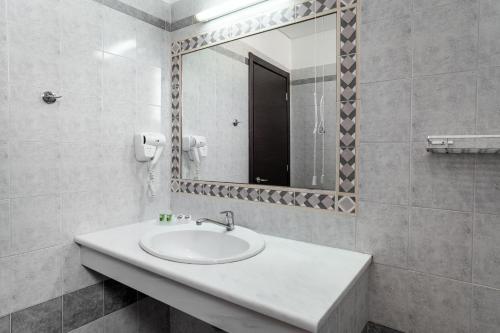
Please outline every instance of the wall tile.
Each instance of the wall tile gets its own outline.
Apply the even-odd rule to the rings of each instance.
[[[10,157],[11,177],[10,192],[12,196],[49,194],[58,192],[60,188],[60,155],[58,146],[52,143],[32,142],[17,142],[13,141],[10,145]]]
[[[411,0],[380,0],[378,1],[367,1],[363,3],[362,10],[362,18],[363,22],[367,22],[386,19],[392,19],[404,16],[408,16],[411,11]]]
[[[500,247],[499,243],[500,235],[500,216],[496,215],[490,215],[478,214],[475,216],[474,227],[474,242],[473,265],[473,282],[476,283],[496,288],[500,288],[500,268],[498,264],[500,260]]]
[[[9,145],[5,142],[0,142],[0,198],[9,198],[10,173],[9,152]]]
[[[495,32],[499,31],[500,27],[500,2],[493,0],[480,0],[479,25],[479,55],[478,60],[480,66],[500,66],[500,43],[496,37]]]
[[[137,105],[135,125],[135,132],[162,132],[163,124],[162,114],[161,107],[152,105]],[[168,151],[166,148],[164,151]]]
[[[356,226],[354,217],[338,215],[328,212],[319,211],[317,212],[306,212],[310,217],[309,221],[304,220],[300,222],[303,223],[312,229],[312,235],[311,242],[317,244],[339,248],[354,250],[355,248],[355,226]],[[284,223],[283,228],[288,227]]]
[[[165,31],[140,21],[136,21],[137,51],[137,61],[145,65],[163,68],[167,68],[165,60],[167,56],[167,42],[165,36]]]
[[[63,231],[61,217],[61,200],[59,196],[54,195],[42,196],[17,198],[11,200],[12,238],[12,251],[15,253],[25,252],[59,244],[63,239]]]
[[[397,143],[379,143],[373,144],[363,143],[360,147],[359,166],[360,164],[360,186],[359,193],[361,200],[393,204],[408,204],[409,183],[409,161],[410,157],[409,144]]]
[[[409,283],[409,313],[411,332],[419,333],[430,332],[444,332],[467,333],[470,329],[470,317],[472,294],[472,286],[461,282],[415,273],[410,276]]]
[[[193,0],[185,0],[181,2],[174,2],[172,5],[171,9],[172,21],[170,22],[175,22],[180,20],[184,18],[196,14],[194,13],[193,4]]]
[[[138,87],[137,94],[139,103],[144,104],[160,106],[161,105],[162,83],[162,72],[161,68],[145,66],[142,66],[137,69],[137,75],[138,79],[137,81]]]
[[[34,304],[38,304],[52,299],[61,295],[62,286],[61,279],[61,256],[58,248],[50,248],[6,258],[0,260],[0,266],[8,277],[6,281],[7,289],[7,299],[2,299],[3,294],[0,292],[1,304],[7,304],[8,310],[12,312],[24,309]]]
[[[60,297],[54,299],[21,311],[12,314],[12,333],[37,333],[41,332],[54,333],[62,332],[61,322],[62,324],[62,301]]]
[[[407,266],[408,233],[409,223],[409,212],[407,207],[389,205],[365,202],[361,202],[356,220],[357,224],[356,247],[358,251],[369,253],[374,256],[374,262],[403,267]]]
[[[138,333],[137,308],[137,304],[134,304],[103,317],[103,332],[110,333]]]
[[[362,142],[405,142],[409,141],[409,137],[411,106],[411,80],[393,80],[391,81],[367,83],[362,85],[362,120],[360,123],[360,137]]]
[[[6,316],[1,318],[0,319],[0,333],[10,333],[10,316]]]
[[[441,6],[448,5],[453,5],[457,6],[464,5],[472,5],[478,2],[476,1],[478,0],[418,0],[413,2],[413,8],[416,12],[417,11],[424,9],[428,9],[428,8]]]
[[[375,322],[383,323],[392,328],[405,332],[409,331],[408,310],[408,303],[407,299],[408,295],[409,271],[382,265],[374,264],[370,272],[369,295],[369,320]]]
[[[414,141],[425,141],[428,135],[435,135],[444,134],[448,135],[457,134],[475,134],[476,87],[475,72],[466,72],[464,73],[457,73],[435,76],[425,77],[414,79],[412,124],[413,128],[412,137]]]
[[[500,96],[498,92],[500,89],[500,67],[492,67],[488,68],[483,68],[478,71],[478,108],[476,120],[477,122],[476,128],[477,134],[496,134],[500,133],[500,112],[498,112],[500,105]]]
[[[215,333],[217,332],[215,328],[207,323],[204,322],[181,311],[171,307],[170,313],[170,317],[171,327],[170,332],[173,333],[193,332],[202,333]]]
[[[103,285],[99,283],[63,296],[63,331],[68,332],[85,324],[100,318],[103,314]]]
[[[92,270],[87,268],[81,264],[80,251],[79,245],[72,243],[64,246],[62,250],[63,254],[62,272],[63,278],[63,293],[73,292],[73,291],[93,285],[105,279],[102,275]]]
[[[9,117],[8,100],[8,94],[9,90],[8,85],[8,58],[7,37],[6,24],[4,19],[0,17],[0,123],[4,124],[8,124]],[[4,140],[8,139],[8,126],[3,126],[0,129],[0,140]]]
[[[103,317],[99,319],[98,319],[72,331],[70,332],[75,333],[106,333],[104,330],[105,322],[110,319],[107,317]]]
[[[101,51],[92,50],[75,51],[77,50],[67,50],[61,57],[61,78],[62,96],[66,95],[71,99],[75,95],[82,95],[90,99],[100,99],[102,88],[102,69],[103,61]]]
[[[471,281],[472,249],[472,215],[468,213],[464,213],[449,211],[418,208],[412,208],[410,220],[410,235],[408,263],[410,268],[417,270],[448,277],[464,281]]]
[[[97,149],[95,144],[91,144],[85,143],[81,144],[69,143],[63,143],[60,145],[61,161],[61,182],[62,190],[66,192],[75,191],[94,191],[98,190],[101,184],[101,173],[100,163],[102,160],[101,151]]]
[[[103,9],[104,24],[103,25],[103,47],[104,51],[112,54],[126,57],[132,59],[136,59],[136,47],[137,43],[136,38],[136,30],[135,19],[129,16],[107,7]]]
[[[477,161],[476,172],[476,189],[475,198],[476,212],[481,213],[500,214],[500,206],[498,203],[498,199],[500,196],[500,172],[498,165],[500,158],[497,156],[486,156],[482,155]]]
[[[3,257],[9,255],[11,250],[11,231],[10,208],[10,204],[9,200],[0,200],[0,257]]]
[[[133,61],[129,59],[111,54],[104,53],[103,76],[103,98],[104,104],[114,101],[116,104],[118,101],[125,102],[133,102],[136,98],[136,67]]]
[[[477,33],[478,19],[477,6],[472,1],[468,1],[459,5],[453,4],[428,8],[415,12],[413,21],[414,33],[414,52],[413,71],[414,75],[421,75],[473,70],[476,68],[477,44]]]
[[[102,95],[91,97],[84,95],[74,94],[69,98],[58,100],[60,113],[59,115],[60,135],[62,142],[97,142],[102,140],[101,131],[101,121]]]
[[[139,333],[161,333],[170,332],[170,321],[169,306],[152,298],[148,297],[138,302],[139,322]]]
[[[478,286],[474,286],[473,293],[472,315],[471,332],[474,333],[493,333],[498,332],[498,328],[500,327],[500,291]]]
[[[103,225],[101,212],[104,208],[102,206],[102,199],[99,192],[75,192],[71,193],[66,193],[62,194],[62,218],[65,236],[67,240],[71,241],[75,235],[97,231],[103,229]]]
[[[455,210],[471,212],[473,208],[473,195],[474,171],[475,157],[470,155],[460,155],[434,154],[426,152],[424,143],[414,143],[412,149],[412,173],[411,177],[412,203],[415,206]]]
[[[104,314],[108,314],[118,310],[136,302],[137,300],[137,292],[133,289],[114,280],[109,280],[104,281]]]
[[[89,0],[63,0],[60,7],[61,19],[61,30],[62,50],[64,55],[67,51],[76,50],[102,50],[103,46],[102,36],[103,20],[103,7],[97,1]]]
[[[361,68],[363,68],[363,72],[361,79],[362,83],[406,78],[409,78],[411,74],[411,18],[408,16],[391,20],[381,20],[369,22],[362,25],[363,31],[360,42],[363,46],[363,57],[361,57]]]

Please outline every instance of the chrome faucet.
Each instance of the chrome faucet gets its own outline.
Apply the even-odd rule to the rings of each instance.
[[[231,211],[223,211],[219,214],[225,214],[225,221],[221,222],[207,218],[201,218],[196,220],[196,224],[198,225],[202,225],[202,223],[206,222],[218,225],[225,227],[227,231],[231,231],[234,230],[234,213]]]

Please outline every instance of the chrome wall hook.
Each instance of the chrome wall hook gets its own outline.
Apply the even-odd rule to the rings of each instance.
[[[237,119],[234,119],[232,123],[234,127],[236,127],[242,122]]]
[[[42,97],[41,95],[43,101],[48,104],[52,104],[56,102],[58,100],[56,99],[62,98],[62,96],[58,96],[52,92],[50,91],[46,91],[42,93]]]

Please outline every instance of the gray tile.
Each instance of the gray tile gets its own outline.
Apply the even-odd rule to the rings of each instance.
[[[169,49],[166,39],[165,31],[142,22],[136,22],[137,50],[137,58],[138,62],[151,66],[167,68],[166,59],[169,55],[167,53]]]
[[[413,91],[412,136],[413,141],[425,141],[428,135],[435,135],[444,134],[448,135],[457,134],[475,134],[476,86],[476,77],[474,72],[463,72],[425,77],[414,79]]]
[[[9,255],[11,250],[11,231],[10,208],[10,204],[9,200],[0,200],[0,257],[3,257]]]
[[[423,9],[414,13],[414,32],[413,36],[414,42],[414,52],[413,71],[414,75],[419,75],[443,73],[474,70],[476,68],[477,44],[477,32],[478,20],[477,5],[469,1],[461,5],[453,4]]]
[[[498,167],[500,160],[500,156],[482,156],[477,160],[476,173],[476,189],[475,198],[476,212],[481,213],[500,214],[500,206],[498,203],[498,198],[500,198],[500,171]]]
[[[478,108],[476,120],[477,121],[476,130],[478,134],[496,134],[500,133],[500,94],[497,93],[500,91],[500,67],[491,67],[487,68],[481,68],[478,73]]]
[[[124,308],[114,312],[102,318],[102,325],[104,333],[138,333],[138,314],[137,303],[132,305]]]
[[[63,57],[67,51],[84,50],[103,50],[102,40],[103,8],[97,1],[89,0],[66,0],[61,2],[60,6],[61,20],[61,45]]]
[[[356,320],[356,289],[353,287],[344,297],[340,303],[338,307],[338,314],[339,312],[338,318],[339,332],[356,332],[357,323]]]
[[[493,0],[481,0],[480,3],[479,30],[479,66],[500,66],[500,42],[496,34],[500,29],[500,2]]]
[[[1,318],[0,319],[0,333],[10,333],[10,316],[6,316]]]
[[[9,154],[9,148],[7,142],[0,142],[0,199],[7,198],[9,197],[10,173]]]
[[[392,80],[390,81],[378,82],[363,84],[361,97],[362,101],[362,120],[360,123],[361,142],[405,142],[409,141],[411,106],[411,80]]]
[[[407,267],[408,232],[409,218],[409,211],[407,207],[365,202],[361,201],[359,209],[359,212],[356,218],[357,223],[356,248],[359,251],[368,253],[374,255],[374,263],[379,263],[402,267]]]
[[[101,283],[87,287],[71,293],[65,294],[63,297],[63,331],[67,332],[80,327],[103,316],[103,284]]]
[[[401,18],[386,20],[380,20],[366,23],[362,25],[361,43],[363,46],[363,57],[361,57],[361,66],[363,70],[361,78],[362,83],[407,78],[411,76],[411,20],[409,15]]]
[[[373,264],[370,272],[369,295],[369,321],[376,322],[405,332],[409,332],[408,313],[408,305],[409,271],[382,265]]]
[[[39,249],[50,246],[53,246],[61,243],[63,239],[63,232],[61,216],[61,201],[59,196],[54,195],[42,196],[17,198],[11,200],[12,238],[12,251],[16,253]]]
[[[136,302],[137,300],[137,291],[127,286],[122,284],[117,281],[111,279],[104,281],[104,314],[108,314],[110,313],[126,307]]]
[[[428,8],[441,6],[448,5],[453,5],[457,6],[464,5],[471,5],[477,3],[477,0],[414,0],[413,3],[413,8],[416,12],[417,11]]]
[[[107,333],[104,329],[105,318],[102,318],[95,321],[89,323],[79,328],[72,331],[70,332],[73,333]]]
[[[468,333],[470,329],[470,319],[472,295],[472,285],[452,280],[415,273],[410,276],[409,285],[409,317],[411,332],[419,333],[434,332],[443,332]]]
[[[471,281],[472,249],[472,214],[451,211],[417,208],[412,208],[410,219],[410,234],[408,263],[409,267],[416,270],[444,276],[463,281]]]
[[[104,18],[103,33],[103,50],[112,54],[126,57],[132,59],[136,59],[136,44],[137,46],[136,38],[135,19],[125,14],[109,8],[104,8],[103,11]]]
[[[80,247],[75,243],[71,243],[64,246],[61,250],[63,257],[62,269],[63,273],[63,293],[72,292],[95,284],[105,279],[105,277],[98,273],[82,265],[80,258]]]
[[[170,331],[172,333],[183,333],[187,332],[208,333],[215,333],[217,332],[215,328],[209,324],[204,322],[181,311],[171,307],[170,314],[170,322],[171,326]]]
[[[60,297],[54,299],[38,305],[36,305],[27,309],[16,312],[12,314],[12,333],[38,333],[42,332],[47,333],[57,333],[62,332],[62,301]]]
[[[379,0],[377,1],[367,1],[363,3],[362,10],[362,18],[363,22],[367,22],[386,19],[392,19],[400,17],[409,15],[411,11],[411,0]]]
[[[360,173],[360,187],[359,192],[361,200],[393,204],[407,204],[409,191],[409,168],[410,152],[408,143],[364,143],[360,145],[359,159]]]
[[[139,333],[161,333],[170,332],[170,315],[169,313],[170,309],[168,305],[160,302],[156,300],[149,297],[146,297],[138,302],[139,320]]]
[[[500,262],[500,216],[496,215],[490,215],[478,214],[475,216],[474,227],[474,242],[473,265],[473,282],[479,284],[496,288],[500,288],[500,265],[497,264]]]
[[[411,177],[412,203],[414,206],[464,211],[471,212],[473,208],[474,173],[475,157],[471,155],[462,155],[434,154],[426,152],[423,142],[413,143],[412,154],[412,173]]]
[[[471,333],[497,333],[500,326],[500,291],[478,286],[474,286],[473,293],[472,316]]]
[[[368,322],[366,326],[365,331],[362,332],[365,333],[405,333],[398,330],[395,330],[391,328],[375,323],[371,322]]]
[[[100,166],[102,159],[101,150],[96,148],[96,144],[90,143],[60,143],[59,148],[61,157],[60,174],[60,179],[61,187],[64,192],[91,191],[98,191],[102,182],[101,177],[101,170]]]

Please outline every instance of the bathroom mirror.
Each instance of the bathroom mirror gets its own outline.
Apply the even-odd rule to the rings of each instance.
[[[355,215],[358,200],[357,159],[359,102],[357,61],[359,48],[357,35],[359,0],[307,0],[302,2],[290,1],[269,1],[267,10],[238,13],[240,19],[228,18],[200,25],[201,32],[172,42],[172,124],[171,191],[175,192],[329,210]]]
[[[336,97],[336,15],[326,15],[203,49],[182,55],[182,132],[181,175],[183,179],[329,190],[335,190],[337,120]]]

